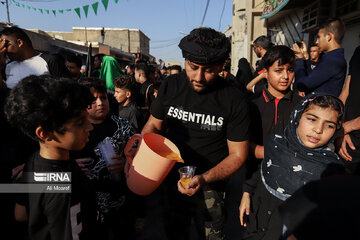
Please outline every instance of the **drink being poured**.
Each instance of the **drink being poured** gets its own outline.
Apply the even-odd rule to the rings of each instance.
[[[178,162],[184,163],[184,161],[179,154],[175,153],[176,152],[161,151],[157,151],[157,154],[170,160],[176,160]]]

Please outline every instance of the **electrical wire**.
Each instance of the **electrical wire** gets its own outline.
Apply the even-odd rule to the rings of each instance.
[[[221,14],[219,21],[219,26],[218,30],[220,30],[221,26],[221,23],[222,19],[226,4],[226,0],[224,0],[223,8]]]
[[[179,40],[182,36],[180,36],[175,38],[164,40],[150,40],[152,44],[153,43],[158,43],[167,42],[171,42],[175,40]]]
[[[165,45],[161,46],[149,47],[152,49],[156,49],[165,48],[173,45],[178,44],[178,41]]]
[[[208,8],[210,0],[207,0],[207,2],[204,14],[201,22],[200,27],[202,27],[205,19],[205,17],[207,13]]]

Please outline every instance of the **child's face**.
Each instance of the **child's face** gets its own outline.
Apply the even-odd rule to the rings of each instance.
[[[294,70],[294,68],[289,64],[285,64],[280,66],[278,65],[279,61],[278,59],[276,62],[265,71],[266,77],[268,81],[268,87],[270,92],[274,91],[284,93],[282,92],[286,92],[293,80],[295,75]]]
[[[114,96],[118,103],[122,103],[126,102],[127,98],[128,100],[127,92],[129,92],[125,89],[115,87],[115,92]]]
[[[302,115],[300,119],[298,129],[297,128],[299,138],[306,147],[313,148],[317,148],[323,146],[328,143],[331,138],[334,134],[336,130],[338,119],[338,112],[333,109],[329,108],[322,108],[316,105],[312,104],[308,108]]]
[[[91,123],[100,123],[105,119],[109,112],[109,104],[108,100],[107,95],[106,93],[102,93],[92,90],[91,91],[95,99],[92,103],[90,109],[88,109],[89,117]]]
[[[55,138],[56,136],[56,141],[53,141],[58,149],[73,150],[80,150],[84,147],[89,140],[90,131],[92,131],[93,127],[89,120],[87,111],[83,110],[79,117],[74,118],[64,125],[65,133],[61,134],[61,133],[54,132]]]

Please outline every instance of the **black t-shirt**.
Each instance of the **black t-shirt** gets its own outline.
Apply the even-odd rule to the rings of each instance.
[[[143,117],[141,112],[139,108],[137,107],[135,102],[133,101],[131,101],[131,102],[126,105],[127,106],[119,105],[119,116],[122,118],[126,119],[131,123],[135,130],[139,132],[142,129],[143,125]]]
[[[80,158],[94,158],[94,163],[89,166],[89,172],[88,176],[91,186],[95,189],[98,202],[98,207],[100,211],[100,218],[101,222],[105,221],[107,214],[119,209],[125,205],[127,189],[124,174],[120,174],[121,176],[120,181],[116,181],[108,170],[106,162],[99,149],[98,144],[107,137],[111,138],[111,142],[115,150],[120,156],[124,156],[123,151],[129,139],[135,132],[128,121],[116,115],[108,115],[106,119],[101,124],[93,124],[94,128],[89,137],[89,141],[81,151],[71,152],[71,156],[75,159]]]
[[[277,99],[269,93],[265,85],[261,93],[261,94],[252,97],[249,102],[249,106],[251,119],[251,138],[256,144],[263,145],[265,138],[271,134],[278,134],[283,135],[286,126],[287,126],[291,113],[293,109],[301,99],[299,95],[292,91],[290,91],[281,99]]]
[[[149,107],[153,101],[154,99],[154,94],[153,96],[154,90],[154,89],[150,80],[146,80],[143,84],[138,84],[137,87],[136,102],[139,107]]]
[[[228,154],[227,140],[238,142],[248,140],[248,130],[249,126],[248,111],[245,98],[239,90],[227,84],[227,82],[219,77],[207,92],[201,93],[195,92],[190,85],[185,72],[176,75],[171,75],[167,80],[163,82],[159,90],[157,99],[153,103],[151,107],[151,114],[158,119],[164,120],[164,131],[165,136],[175,143],[179,149],[182,157],[185,161],[185,165],[196,165],[198,175],[213,167],[225,158]]]
[[[48,65],[49,71],[52,76],[61,77],[66,77],[70,78],[72,76],[71,75],[67,68],[66,69],[65,60],[60,54],[46,54],[44,53],[39,56],[44,59]]]
[[[345,108],[345,122],[356,118],[360,116],[360,107],[359,109],[360,101],[360,96],[359,92],[360,86],[360,46],[356,48],[356,49],[350,61],[349,66],[349,75],[351,75],[351,79],[349,89],[349,94],[346,101]],[[350,133],[351,138],[355,146],[358,150],[360,146],[360,130],[357,130]],[[360,152],[356,149],[357,155],[357,161],[360,157]],[[354,153],[353,150],[349,149],[351,155],[354,157],[352,153]]]
[[[25,201],[27,201],[29,228],[29,234],[31,239],[50,239],[69,240],[74,239],[73,236],[77,236],[81,239],[96,239],[96,216],[97,218],[95,193],[89,187],[86,176],[82,173],[80,169],[77,165],[74,160],[49,160],[41,157],[38,151],[33,155],[25,166],[24,172],[71,172],[71,193],[30,193],[25,195]]]

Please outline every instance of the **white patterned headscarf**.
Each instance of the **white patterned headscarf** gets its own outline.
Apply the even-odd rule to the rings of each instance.
[[[317,98],[324,96],[330,97],[340,107],[341,116],[343,112],[343,105],[340,100],[332,96],[324,94],[316,94],[312,93],[303,99],[292,112],[290,118],[288,125],[285,130],[283,136],[279,135],[272,135],[267,138],[264,145],[264,158],[261,164],[261,173],[262,181],[269,192],[281,200],[285,200],[293,194],[298,189],[310,181],[317,180],[323,176],[335,174],[342,171],[343,161],[329,148],[328,144],[333,141],[340,130],[339,126],[336,132],[327,144],[321,147],[313,149],[306,147],[301,141],[297,133],[297,128],[302,114],[310,102]]]

